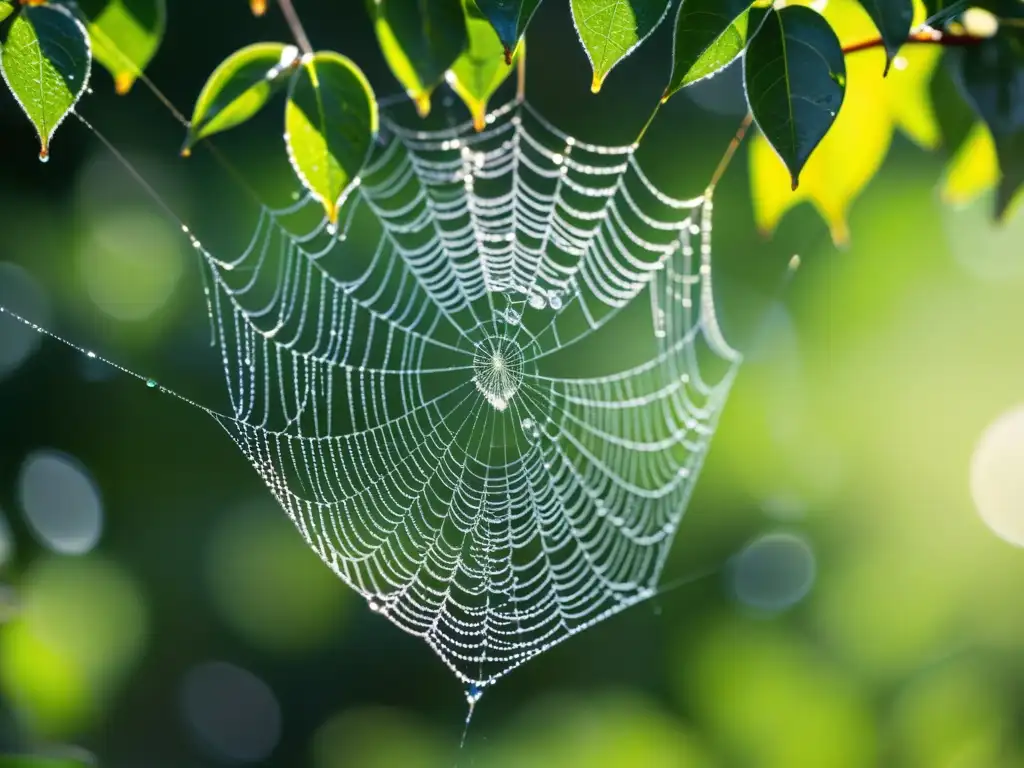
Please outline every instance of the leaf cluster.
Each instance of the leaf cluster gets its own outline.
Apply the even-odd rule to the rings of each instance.
[[[671,17],[674,28],[672,60],[662,101],[740,61],[749,115],[760,131],[750,150],[756,213],[760,226],[769,231],[788,208],[804,200],[814,203],[830,223],[837,242],[845,239],[847,207],[882,163],[895,129],[932,149],[942,141],[926,92],[941,52],[963,100],[979,121],[947,173],[946,198],[957,202],[997,185],[997,213],[1004,216],[1024,184],[1024,0],[569,0],[545,0],[568,3],[580,41],[593,69],[592,90],[597,93],[613,69]],[[199,140],[249,121],[280,91],[285,92],[285,146],[299,179],[322,203],[330,220],[357,178],[377,132],[377,99],[358,66],[340,53],[312,51],[289,0],[276,0],[295,32],[296,44],[261,42],[232,53],[212,74],[197,99],[182,153],[187,155]],[[93,59],[110,72],[118,93],[128,92],[156,52],[165,28],[165,0],[0,0],[0,73],[40,136],[40,157],[46,159],[54,132],[88,87]],[[445,81],[465,103],[478,130],[485,126],[488,102],[525,56],[525,34],[543,0],[364,0],[385,61],[422,116],[430,113],[432,93]],[[265,14],[267,0],[249,0],[253,14]]]

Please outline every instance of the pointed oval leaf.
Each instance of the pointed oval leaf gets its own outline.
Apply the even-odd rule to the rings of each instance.
[[[197,142],[203,138],[235,127],[254,117],[269,100],[286,82],[300,62],[298,48],[280,43],[258,43],[246,47],[232,54],[217,67],[205,84],[197,100],[182,152],[186,157]]]
[[[524,43],[518,44],[511,59],[506,63],[504,46],[491,24],[478,9],[472,0],[466,0],[466,21],[469,40],[469,47],[455,62],[447,74],[447,79],[452,88],[463,101],[471,113],[475,129],[480,132],[485,126],[488,101],[513,70],[514,60],[523,53]]]
[[[48,159],[51,137],[87,88],[91,70],[91,56],[85,28],[69,11],[60,6],[26,6],[10,25],[0,55],[0,72],[15,98],[36,129],[40,140],[40,160]]]
[[[858,0],[872,19],[881,36],[887,56],[883,75],[888,75],[893,60],[902,46],[908,39],[912,25],[914,15],[913,0]]]
[[[1024,78],[1024,34],[1014,27],[1001,28],[996,36],[976,45],[948,51],[948,60],[953,67],[957,84],[968,103],[987,125],[994,139],[1001,175],[997,201],[996,216],[1003,218],[1024,182]]]
[[[127,93],[158,50],[164,34],[166,22],[165,0],[78,0],[78,6],[85,17],[94,58],[108,70],[114,78],[116,92],[121,94]]]
[[[477,0],[477,4],[480,10],[491,23],[503,46],[507,64],[511,64],[512,54],[539,6],[542,0]]]
[[[597,94],[611,69],[640,45],[657,27],[669,12],[670,0],[570,0],[575,27],[593,68],[592,91]]]
[[[662,99],[666,99],[681,88],[713,75],[724,68],[743,52],[747,43],[750,10],[754,0],[683,0],[677,14],[674,35],[673,67],[670,81]]]
[[[467,35],[462,0],[367,0],[381,49],[388,64],[395,76],[414,102],[421,116],[429,115],[431,94],[443,80],[446,72],[467,47]]]
[[[9,0],[0,0],[0,22],[2,22],[12,14],[14,10],[14,4]]]
[[[823,17],[809,8],[794,6],[770,11],[749,45],[744,61],[744,81],[748,102],[759,128],[785,163],[791,175],[793,189],[797,189],[800,172],[815,149],[833,125],[844,100],[846,85],[846,71],[843,51],[835,32]]]
[[[296,173],[303,184],[324,206],[329,221],[336,224],[338,211],[370,152],[378,126],[378,107],[373,91],[361,70],[345,56],[331,52],[319,52],[313,56],[305,58],[291,80],[285,114],[286,129],[285,138],[289,158]]]

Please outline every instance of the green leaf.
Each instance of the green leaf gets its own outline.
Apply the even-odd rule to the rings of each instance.
[[[36,128],[40,142],[40,160],[48,160],[51,137],[87,88],[91,67],[91,57],[85,28],[68,10],[60,6],[25,6],[9,27],[0,57],[0,72],[22,109]]]
[[[412,99],[422,117],[430,113],[430,95],[442,81],[446,72],[467,47],[467,32],[461,0],[367,0],[369,9],[383,54],[393,73]]]
[[[829,24],[822,16],[809,8],[793,6],[770,11],[749,45],[744,62],[745,86],[748,102],[759,128],[791,172],[793,190],[797,189],[800,172],[815,149],[833,125],[844,100],[846,88],[846,69],[841,44]]]
[[[86,18],[93,54],[96,60],[106,68],[114,78],[116,93],[123,94],[128,92],[138,77],[149,63],[158,49],[165,31],[166,17],[165,0],[78,0],[78,6]]]
[[[511,64],[512,54],[540,4],[541,0],[477,0],[477,4],[480,10],[492,24],[503,46],[507,64]]]
[[[197,100],[182,152],[186,157],[197,142],[206,137],[235,127],[249,120],[259,112],[299,65],[299,52],[296,47],[279,43],[258,43],[246,47],[232,54],[217,67],[205,84]]]
[[[743,52],[746,46],[752,0],[683,0],[677,14],[674,35],[673,69],[663,100],[669,97],[681,88],[710,76],[724,68]]]
[[[14,10],[14,4],[9,0],[0,0],[0,22],[2,22],[12,14]]]
[[[452,88],[463,101],[471,113],[476,131],[481,131],[485,126],[488,101],[512,71],[515,58],[523,54],[524,42],[517,45],[513,55],[506,64],[503,44],[491,24],[472,0],[466,0],[466,21],[469,39],[469,47],[454,63],[448,73],[447,78]]]
[[[290,161],[302,183],[324,206],[327,217],[332,224],[336,223],[339,208],[369,155],[378,126],[378,106],[371,87],[360,69],[346,57],[332,52],[320,52],[311,57],[305,58],[300,68],[292,77],[285,114],[286,130],[285,139]]]
[[[887,54],[885,69],[883,74],[887,76],[893,60],[902,46],[908,38],[912,25],[914,13],[912,0],[859,0],[879,31]]]
[[[593,68],[592,92],[597,93],[611,69],[640,45],[657,27],[668,13],[670,0],[570,0],[575,27]]]
[[[1019,189],[1024,185],[1024,33],[1012,27],[1003,27],[996,36],[979,44],[952,49],[946,53],[957,84],[969,105],[985,122],[992,134],[1001,173],[996,214],[1000,217],[1004,216]]]

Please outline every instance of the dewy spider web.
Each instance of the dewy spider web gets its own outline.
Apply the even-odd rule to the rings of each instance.
[[[723,338],[716,318],[711,281],[711,194],[680,201],[657,190],[635,159],[636,146],[601,146],[577,140],[548,123],[529,103],[518,99],[492,112],[480,134],[468,123],[437,131],[412,130],[387,117],[375,151],[341,209],[339,229],[328,226],[318,202],[306,196],[285,209],[262,208],[249,246],[232,261],[216,257],[183,225],[202,263],[211,324],[223,363],[232,413],[218,413],[150,380],[152,385],[210,413],[236,442],[312,548],[335,573],[400,628],[423,639],[466,685],[471,708],[485,686],[557,643],[653,595],[741,359]],[[0,307],[42,333],[50,332]]]
[[[711,297],[711,196],[679,201],[656,190],[634,158],[635,146],[605,147],[579,141],[552,126],[526,102],[512,102],[490,114],[479,135],[467,124],[438,132],[411,130],[392,122],[344,206],[335,231],[319,216],[320,204],[307,198],[284,210],[264,209],[249,247],[231,262],[203,250],[215,337],[221,349],[233,413],[217,419],[244,452],[312,548],[333,571],[401,629],[422,638],[474,692],[562,640],[653,594],[741,357],[720,334]],[[608,360],[622,357],[623,339],[637,361],[621,370],[607,370]],[[647,319],[629,324],[638,304]]]

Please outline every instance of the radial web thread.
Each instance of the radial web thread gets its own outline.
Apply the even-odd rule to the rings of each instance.
[[[741,358],[718,330],[711,289],[711,197],[679,201],[656,190],[634,157],[635,146],[605,147],[579,141],[550,125],[527,103],[512,102],[493,112],[481,134],[467,124],[432,132],[410,130],[387,120],[373,154],[341,210],[338,228],[329,227],[317,202],[305,197],[284,210],[263,209],[249,247],[231,262],[202,249],[213,329],[223,360],[233,414],[216,417],[254,466],[308,543],[334,572],[400,628],[424,639],[461,680],[480,689],[548,647],[653,594]]]

